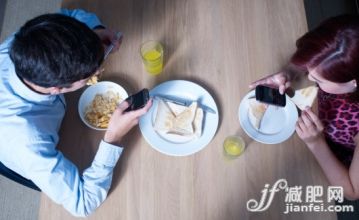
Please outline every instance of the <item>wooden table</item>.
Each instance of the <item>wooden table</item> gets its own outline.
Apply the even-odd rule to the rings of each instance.
[[[308,212],[284,215],[285,205],[285,192],[277,194],[270,208],[266,212],[256,213],[247,211],[246,204],[249,199],[260,199],[261,191],[266,183],[271,184],[284,177],[290,186],[323,185],[325,190],[328,182],[314,158],[296,134],[283,143],[275,145],[265,145],[250,140],[244,154],[235,160],[229,160],[224,157],[222,143],[226,136],[241,132],[237,114],[239,103],[247,92],[249,83],[265,75],[279,70],[288,60],[295,47],[295,40],[307,31],[303,2],[299,0],[225,0],[221,1],[205,0],[65,0],[63,6],[69,8],[82,8],[96,13],[103,22],[110,28],[123,31],[125,36],[120,51],[111,55],[104,64],[106,71],[104,80],[112,80],[122,85],[131,93],[144,87],[151,88],[167,80],[180,79],[191,80],[206,88],[214,97],[219,107],[220,119],[218,130],[212,142],[205,148],[196,154],[185,157],[174,157],[163,155],[152,148],[142,137],[138,128],[132,130],[125,140],[126,149],[117,165],[110,193],[106,200],[89,219],[164,220],[199,220],[210,219],[217,220],[252,219],[335,219],[336,214]],[[91,130],[80,121],[77,112],[77,100],[82,91],[68,95],[68,111],[62,126],[59,149],[82,170],[90,164],[94,156],[103,133]],[[140,43],[151,39],[158,40],[163,43],[165,50],[165,68],[163,73],[155,78],[144,71],[139,54]],[[62,207],[52,202],[47,196],[42,195],[39,219],[74,219]]]

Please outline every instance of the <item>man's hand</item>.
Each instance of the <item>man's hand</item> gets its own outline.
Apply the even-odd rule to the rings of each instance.
[[[299,137],[305,142],[307,146],[311,149],[320,143],[320,141],[324,141],[323,130],[324,128],[321,122],[317,116],[313,112],[308,106],[304,111],[303,110],[301,116],[298,120],[296,126],[296,131]]]
[[[109,29],[95,29],[94,31],[99,37],[100,38],[105,49],[112,43],[114,44],[114,48],[113,48],[112,52],[114,52],[118,50],[122,42],[122,35],[121,38],[118,40],[116,40],[116,33],[113,31]]]
[[[152,105],[152,100],[150,100],[144,107],[138,110],[128,112],[124,112],[129,106],[128,102],[125,101],[120,104],[114,112],[110,120],[108,128],[104,136],[104,141],[111,144],[119,145],[122,139],[134,126],[138,124],[139,120],[139,118],[143,115],[149,110]]]

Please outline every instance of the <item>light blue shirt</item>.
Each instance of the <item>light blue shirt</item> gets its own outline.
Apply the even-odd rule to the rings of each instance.
[[[85,170],[81,176],[75,165],[56,149],[59,139],[58,132],[66,109],[64,95],[43,95],[30,90],[17,76],[12,62],[8,53],[13,36],[0,45],[0,161],[7,167],[26,178],[30,179],[46,194],[55,202],[60,204],[74,216],[86,216],[92,213],[106,198],[112,179],[113,170],[122,152],[122,148],[101,141],[96,155],[90,167]],[[101,24],[96,15],[80,10],[60,10],[64,14],[73,17],[85,23],[91,28]]]

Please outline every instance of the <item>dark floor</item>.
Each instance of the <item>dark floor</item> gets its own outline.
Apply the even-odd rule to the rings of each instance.
[[[0,0],[0,34],[2,29],[3,23],[5,12],[6,0]]]
[[[338,212],[337,214],[338,220],[358,220],[359,218],[359,200],[353,201],[346,200],[342,203],[336,203],[336,205],[345,206],[353,206],[354,208],[354,212]]]
[[[309,31],[315,27],[321,22],[327,18],[338,15],[343,14],[359,14],[359,10],[358,6],[359,4],[359,0],[304,0]]]

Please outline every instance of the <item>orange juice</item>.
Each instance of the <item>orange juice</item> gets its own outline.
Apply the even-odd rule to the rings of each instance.
[[[144,43],[141,48],[141,53],[143,61],[146,71],[152,75],[156,75],[162,72],[163,68],[163,49],[161,44],[157,42],[153,41],[149,41],[149,42]]]
[[[241,155],[245,149],[245,143],[243,139],[241,137],[237,136],[230,136],[226,138],[223,145],[224,147],[224,149],[227,155],[230,156],[235,157]]]

